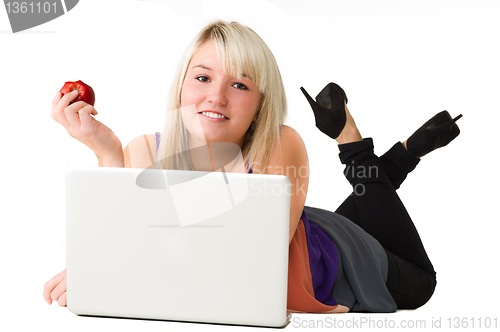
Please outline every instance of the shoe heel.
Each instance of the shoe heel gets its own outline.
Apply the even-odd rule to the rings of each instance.
[[[452,120],[453,124],[454,123],[460,119],[463,115],[461,114],[459,115]]]
[[[463,115],[461,114],[441,126],[439,127],[442,127],[441,131],[442,131],[435,143],[435,148],[439,148],[447,145],[453,140],[460,134],[460,130],[456,123]],[[439,130],[435,130],[438,131],[439,133]]]
[[[442,111],[429,120],[410,137],[407,141],[407,145],[408,151],[414,155],[414,156],[419,158],[435,150],[448,144],[460,134],[460,131],[455,122],[462,117],[462,113],[453,119],[452,119],[450,114],[446,111]]]
[[[445,131],[446,126],[447,127],[452,128],[450,127],[456,126],[456,121],[458,121],[463,115],[461,114],[459,115],[453,119],[451,119],[451,115],[449,118],[452,120],[447,121],[440,125],[432,127],[430,126],[427,128],[434,130],[438,132],[441,131]],[[437,128],[441,128],[442,129],[437,129]]]
[[[300,87],[301,92],[302,91],[309,103],[315,113],[318,108],[324,108],[320,105],[315,101],[314,100],[303,87]]]

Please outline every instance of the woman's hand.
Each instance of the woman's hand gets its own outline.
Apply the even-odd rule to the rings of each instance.
[[[52,304],[52,300],[57,301],[60,306],[67,306],[66,279],[66,269],[60,273],[49,280],[44,286],[43,296],[45,300],[48,304]]]
[[[53,99],[51,116],[54,120],[63,125],[69,134],[74,138],[91,148],[100,160],[105,158],[110,155],[114,155],[122,153],[122,146],[120,141],[116,135],[106,126],[100,122],[94,119],[91,115],[97,115],[98,113],[93,106],[80,100],[70,105],[68,104],[77,97],[79,93],[77,89],[72,92],[64,95],[59,91]]]

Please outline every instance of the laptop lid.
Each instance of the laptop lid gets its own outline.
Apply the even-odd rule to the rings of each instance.
[[[287,298],[288,251],[290,199],[290,181],[286,176],[255,174],[80,166],[68,166],[66,173],[67,197],[67,304],[70,311],[78,315],[121,317],[280,327],[286,325],[289,318],[286,306]]]

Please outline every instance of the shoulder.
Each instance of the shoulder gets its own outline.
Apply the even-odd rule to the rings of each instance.
[[[305,148],[305,145],[303,140],[299,133],[294,129],[293,128],[283,124],[280,134],[281,143],[287,145],[295,147]]]
[[[283,125],[280,134],[280,143],[275,146],[269,165],[271,173],[277,173],[272,171],[273,167],[280,167],[294,166],[298,168],[301,167],[308,167],[308,158],[305,144],[299,133],[291,127]]]
[[[156,135],[154,134],[144,134],[146,135],[141,135],[133,139],[127,146],[131,149],[141,149],[145,147],[154,147],[156,151]]]
[[[285,158],[290,161],[293,160],[297,161],[301,161],[307,160],[307,153],[305,144],[301,136],[296,130],[284,124],[280,132],[280,143],[276,147],[273,156]]]
[[[124,157],[125,167],[140,168],[145,168],[149,167],[155,163],[156,157],[156,134],[146,134],[137,137],[132,140],[124,149]]]

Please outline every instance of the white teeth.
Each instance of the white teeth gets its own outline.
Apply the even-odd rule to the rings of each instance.
[[[217,114],[209,112],[202,112],[203,115],[214,118],[228,118],[222,115]]]

